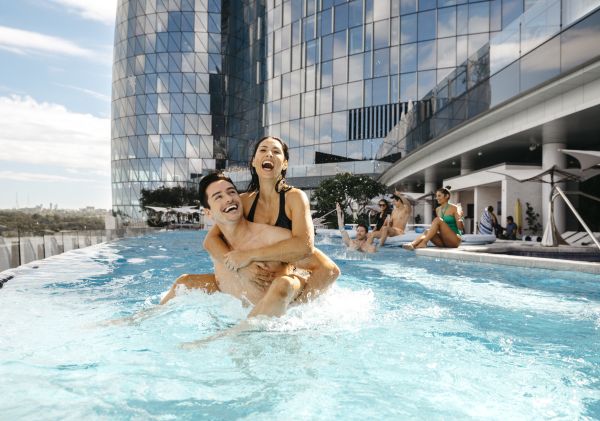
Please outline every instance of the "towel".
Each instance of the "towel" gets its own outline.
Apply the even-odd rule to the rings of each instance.
[[[493,234],[493,218],[490,212],[486,209],[485,209],[481,216],[481,219],[479,223],[479,230],[481,234]]]

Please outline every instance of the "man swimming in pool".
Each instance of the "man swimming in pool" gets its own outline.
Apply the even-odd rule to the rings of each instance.
[[[188,288],[199,288],[211,293],[219,291],[232,295],[242,300],[246,300],[255,305],[248,317],[260,316],[280,316],[284,314],[289,304],[297,298],[305,285],[306,279],[293,272],[293,268],[290,264],[281,262],[266,262],[265,266],[273,275],[273,280],[266,290],[257,283],[248,281],[236,272],[228,270],[223,264],[215,262],[215,274],[202,274],[182,275],[175,282],[160,304],[164,304],[175,296],[177,288],[182,285]],[[244,217],[241,200],[234,184],[229,178],[221,174],[210,174],[202,179],[200,186],[200,200],[207,214],[218,226],[226,240],[234,250],[248,250],[268,246],[291,237],[291,231],[278,227],[250,222]]]
[[[362,252],[373,253],[377,251],[376,247],[373,243],[373,238],[369,238],[367,234],[368,232],[368,227],[363,224],[358,224],[356,230],[356,235],[355,239],[351,239],[345,230],[343,213],[339,203],[336,203],[336,207],[338,222],[338,227],[345,245],[351,250],[362,251]]]

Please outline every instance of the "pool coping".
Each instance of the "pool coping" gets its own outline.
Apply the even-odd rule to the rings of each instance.
[[[600,274],[600,263],[560,259],[525,256],[519,256],[503,254],[499,250],[491,253],[488,247],[473,247],[462,246],[461,248],[454,249],[435,248],[431,247],[415,250],[417,256],[436,258],[452,259],[467,262],[472,262],[496,264],[553,270],[582,272],[594,274]]]

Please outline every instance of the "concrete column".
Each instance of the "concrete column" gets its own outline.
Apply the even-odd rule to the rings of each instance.
[[[566,147],[564,143],[544,143],[542,147],[542,168],[545,170],[555,165],[561,169],[566,168],[566,155],[558,150]],[[566,224],[566,204],[558,197],[554,203],[554,216],[556,227],[559,233],[564,233]],[[542,188],[542,223],[545,230],[550,210],[550,203],[551,185],[548,183],[543,183]],[[564,189],[564,183],[559,183],[558,186]],[[546,181],[550,181],[550,176],[545,176]]]
[[[425,170],[424,193],[429,193],[433,192],[437,189],[435,175],[435,171],[432,167]],[[431,224],[432,220],[432,216],[433,210],[432,202],[429,198],[424,205],[424,224]]]
[[[460,174],[463,175],[468,174],[472,172],[474,168],[474,161],[472,156],[470,155],[465,154],[461,156],[460,163],[461,167],[460,168]]]

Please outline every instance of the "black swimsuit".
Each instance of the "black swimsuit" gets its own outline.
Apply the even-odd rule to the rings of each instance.
[[[279,209],[278,217],[274,225],[283,228],[287,229],[292,230],[292,222],[287,216],[285,212],[285,195],[286,191],[282,190],[279,194],[280,194],[280,198]],[[254,222],[255,211],[259,197],[258,191],[249,212],[247,216],[247,221]]]

